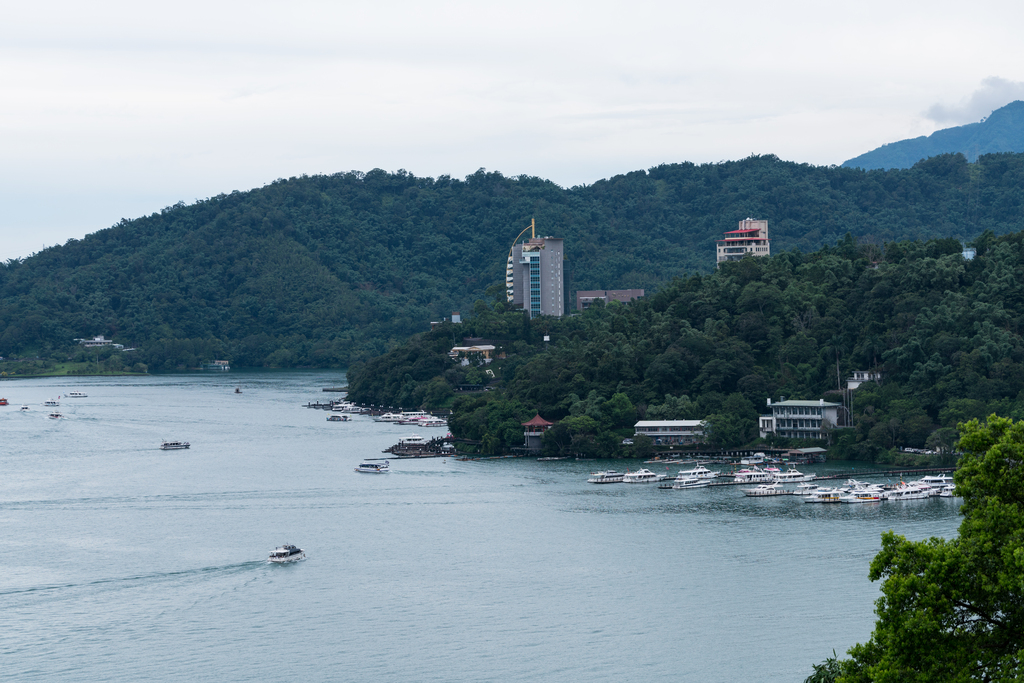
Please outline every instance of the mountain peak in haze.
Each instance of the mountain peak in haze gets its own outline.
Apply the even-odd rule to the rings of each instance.
[[[963,153],[971,163],[981,154],[1008,152],[1024,152],[1024,101],[1017,100],[994,111],[986,118],[979,122],[940,130],[930,135],[890,143],[843,162],[842,167],[872,169],[909,168],[920,160],[946,153]]]

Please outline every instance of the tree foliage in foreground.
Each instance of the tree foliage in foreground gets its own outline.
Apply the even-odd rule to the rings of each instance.
[[[1024,423],[992,415],[984,426],[974,419],[963,426],[960,445],[964,451],[960,469],[955,476],[957,491],[964,499],[959,537],[949,540],[934,538],[916,543],[890,531],[883,535],[883,547],[870,566],[870,579],[882,581],[882,596],[875,605],[878,619],[870,641],[853,647],[838,680],[845,683],[1007,682],[1024,680]]]

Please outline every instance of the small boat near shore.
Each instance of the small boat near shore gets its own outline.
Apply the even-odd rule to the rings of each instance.
[[[182,441],[162,441],[160,448],[162,450],[171,450],[190,449],[190,443]]]
[[[290,544],[285,544],[271,551],[269,555],[269,561],[273,563],[285,563],[294,562],[305,559],[305,554],[302,549]]]

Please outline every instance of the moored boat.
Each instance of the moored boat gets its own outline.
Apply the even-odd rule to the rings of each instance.
[[[391,412],[376,416],[374,419],[375,422],[394,423],[398,423],[402,418],[402,413],[389,413]]]
[[[748,469],[747,468],[736,471],[733,475],[735,483],[772,483],[772,474],[755,466]]]
[[[190,443],[182,441],[162,441],[160,448],[162,450],[171,450],[190,449]]]
[[[813,480],[816,476],[815,474],[805,474],[800,472],[791,466],[784,472],[776,470],[773,474],[773,482],[782,484],[791,483],[805,482]]]
[[[668,478],[666,475],[656,474],[645,468],[633,472],[627,471],[623,476],[622,482],[626,483],[653,483],[663,481]]]
[[[679,470],[676,480],[686,479],[692,477],[709,481],[719,476],[720,472],[716,471],[712,471],[702,465],[698,464],[693,468],[689,470]]]
[[[772,483],[773,484],[760,484],[753,488],[741,489],[745,496],[752,497],[761,497],[787,495],[792,495],[792,492],[781,487],[781,485]]]
[[[285,544],[271,551],[269,555],[269,561],[275,563],[284,563],[293,562],[305,559],[305,554],[302,549],[290,544]]]
[[[675,479],[671,488],[679,490],[684,489],[709,487],[710,479],[701,477],[694,475],[684,477],[680,476]]]
[[[842,497],[846,492],[837,488],[821,488],[808,495],[804,496],[804,503],[840,503]]]
[[[600,484],[619,483],[623,481],[624,473],[611,470],[601,471],[592,473],[588,479],[588,483]]]

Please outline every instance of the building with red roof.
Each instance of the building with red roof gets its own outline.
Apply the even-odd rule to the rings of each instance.
[[[740,260],[746,255],[757,256],[770,256],[770,246],[768,236],[768,221],[748,218],[739,222],[739,229],[732,231],[725,232],[725,238],[717,242],[717,263]]]
[[[529,421],[521,424],[524,428],[524,434],[525,444],[528,449],[537,450],[541,450],[541,440],[543,433],[555,424],[544,419],[538,413]]]

